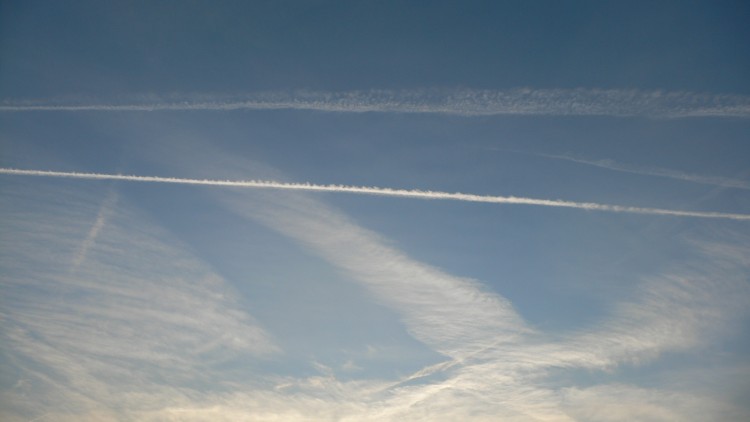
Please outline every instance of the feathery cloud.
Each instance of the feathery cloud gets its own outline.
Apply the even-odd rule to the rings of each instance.
[[[298,241],[372,291],[376,298],[402,314],[408,329],[415,337],[449,358],[386,386],[376,395],[345,396],[341,392],[356,386],[337,381],[332,373],[323,381],[307,384],[295,397],[295,403],[315,402],[315,398],[332,401],[327,409],[343,420],[447,420],[464,419],[469,415],[476,420],[535,420],[574,421],[578,416],[600,411],[597,403],[568,385],[557,385],[549,379],[554,371],[579,369],[612,371],[621,366],[642,364],[653,361],[667,351],[678,352],[704,346],[711,338],[709,333],[725,326],[726,320],[742,313],[742,305],[749,296],[743,280],[746,270],[738,246],[710,247],[692,268],[677,268],[643,281],[632,299],[621,302],[603,322],[563,336],[542,332],[529,326],[502,295],[483,289],[480,282],[446,274],[383,244],[377,235],[357,226],[339,213],[312,199],[298,194],[252,201],[240,191],[215,193],[228,208],[249,219],[259,221]],[[660,389],[649,405],[656,414],[667,411],[683,420],[701,420],[691,414],[691,394]],[[721,415],[735,415],[742,412],[722,400],[702,397],[700,402],[711,404]],[[617,409],[624,416],[627,408]],[[596,388],[610,388],[606,383]],[[639,415],[635,407],[630,414]]]
[[[159,342],[122,350],[95,339],[107,333],[94,325],[92,338],[87,331],[93,321],[108,321],[120,333],[135,321],[113,322],[130,307],[142,315],[133,317],[139,327],[162,320],[170,327],[199,327],[206,315],[171,320],[176,312],[154,313],[131,304],[161,295],[173,298],[176,311],[201,309],[199,298],[212,298],[212,289],[195,285],[183,290],[179,281],[144,289],[149,284],[137,282],[132,264],[159,259],[172,265],[185,264],[185,259],[171,254],[171,248],[133,248],[114,240],[134,235],[124,228],[134,225],[106,224],[81,267],[110,268],[106,274],[126,273],[122,282],[105,288],[103,297],[112,296],[100,304],[86,303],[79,310],[90,319],[80,319],[67,308],[50,313],[64,316],[50,324],[40,309],[23,323],[45,336],[50,345],[40,342],[18,330],[5,330],[13,349],[35,357],[41,366],[58,370],[66,382],[26,364],[23,368],[29,380],[50,387],[58,398],[42,409],[58,420],[103,420],[234,420],[241,416],[259,420],[458,420],[463,419],[524,421],[535,420],[568,421],[601,415],[624,419],[667,416],[681,420],[701,420],[705,414],[695,410],[697,406],[731,420],[742,413],[723,400],[654,386],[651,390],[617,384],[586,386],[556,383],[550,375],[555,371],[580,368],[598,370],[651,361],[666,351],[683,351],[708,341],[707,331],[715,331],[746,302],[747,250],[743,239],[713,244],[700,243],[702,254],[690,267],[672,269],[644,280],[631,299],[622,301],[603,322],[562,336],[545,333],[529,325],[506,298],[475,280],[455,276],[413,259],[335,209],[299,192],[275,193],[226,189],[209,191],[220,205],[249,221],[257,221],[303,245],[372,293],[374,299],[397,311],[411,335],[446,357],[445,361],[395,380],[364,379],[341,381],[334,370],[321,367],[321,375],[302,377],[261,376],[233,383],[226,389],[200,389],[191,385],[196,375],[183,369],[192,367],[190,329],[166,341],[179,347],[159,347]],[[165,366],[158,379],[134,380],[128,358],[151,368]],[[64,282],[95,294],[100,287],[93,280],[77,279]],[[629,405],[599,401],[598,396],[622,391]],[[170,269],[154,264],[152,277],[169,280]],[[20,387],[2,402],[25,403]],[[209,366],[198,365],[200,380],[216,376]],[[158,232],[143,245],[159,245],[166,237]],[[124,253],[129,258],[119,263],[107,263],[106,257]],[[226,306],[208,306],[209,315],[220,314]],[[210,320],[209,326],[227,327],[225,319]],[[114,377],[121,382],[115,390],[105,381]],[[143,341],[162,331],[154,326]],[[211,330],[200,338],[223,337]],[[154,350],[153,355],[143,354],[142,350]],[[244,162],[235,167],[248,169]]]
[[[105,202],[107,224],[96,225],[96,241],[88,244],[85,259],[81,260],[76,271],[68,271],[71,262],[81,254],[80,234],[91,233],[89,216],[96,213],[98,196],[75,190],[37,186],[33,192],[13,184],[4,184],[0,226],[4,241],[13,246],[0,248],[0,263],[3,268],[0,339],[6,364],[15,368],[11,378],[15,385],[0,388],[0,419],[45,417],[51,420],[110,420],[123,419],[117,403],[127,402],[134,391],[140,391],[142,404],[158,401],[153,391],[166,384],[207,383],[215,376],[212,368],[239,356],[251,356],[263,360],[281,351],[271,337],[237,301],[236,293],[210,268],[180,246],[180,242],[124,201]]]

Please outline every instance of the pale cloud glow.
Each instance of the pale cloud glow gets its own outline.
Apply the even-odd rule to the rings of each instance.
[[[5,273],[3,288],[7,293],[3,307],[4,343],[15,351],[9,356],[23,375],[12,389],[2,394],[3,409],[19,407],[23,415],[38,405],[23,398],[48,391],[56,400],[49,403],[50,419],[83,417],[91,420],[122,417],[110,409],[103,414],[97,413],[116,403],[118,393],[107,386],[106,379],[115,379],[139,389],[147,379],[173,380],[179,382],[206,379],[212,375],[199,367],[219,363],[234,356],[248,354],[261,357],[281,352],[270,337],[248,314],[238,307],[222,279],[175,246],[175,242],[137,213],[131,212],[122,200],[115,203],[111,191],[93,218],[97,236],[85,233],[80,247],[76,248],[76,228],[89,208],[96,204],[91,196],[71,192],[35,189],[35,199],[20,191],[6,191],[4,196],[20,206],[30,202],[46,211],[27,213],[14,206],[6,206],[3,213],[3,232],[15,241],[13,250],[4,247],[2,260]],[[65,253],[67,249],[77,265],[70,272]],[[140,229],[137,233],[128,229],[136,220]],[[26,290],[39,291],[34,298],[24,294]],[[66,407],[58,410],[55,403],[67,403]],[[180,374],[182,368],[191,368],[190,373]],[[72,214],[64,207],[73,207],[78,211]],[[104,208],[109,217],[101,218]],[[80,255],[84,246],[88,253]]]
[[[257,195],[238,191],[214,191],[211,196],[242,218],[262,223],[298,242],[344,272],[403,317],[407,330],[416,338],[444,356],[446,360],[395,380],[343,381],[326,365],[316,364],[321,375],[304,378],[276,378],[235,385],[235,393],[201,393],[197,400],[160,382],[149,388],[150,402],[141,392],[126,399],[127,413],[110,410],[121,393],[111,393],[91,371],[120,379],[126,384],[142,389],[144,381],[127,374],[135,368],[126,362],[147,362],[153,374],[175,377],[170,367],[191,367],[191,374],[168,379],[178,385],[217,376],[210,366],[196,372],[198,362],[220,362],[238,352],[265,354],[279,351],[242,312],[228,310],[221,280],[199,269],[165,244],[165,234],[135,234],[118,228],[132,226],[126,219],[135,217],[142,228],[147,220],[125,211],[125,204],[104,200],[111,217],[100,224],[103,205],[92,215],[98,235],[92,239],[90,228],[82,239],[89,251],[76,274],[53,283],[66,292],[88,292],[92,300],[77,302],[74,314],[62,304],[40,302],[17,313],[11,305],[5,338],[45,371],[27,369],[29,378],[4,397],[4,402],[24,403],[17,395],[38,385],[57,390],[59,399],[73,405],[61,413],[50,408],[53,419],[107,420],[129,415],[144,420],[231,420],[241,415],[256,420],[314,420],[320,418],[342,420],[454,420],[458,418],[525,420],[587,420],[606,412],[615,420],[638,418],[700,420],[699,415],[685,410],[695,406],[731,416],[741,411],[721,401],[695,401],[691,393],[671,392],[648,394],[635,387],[603,384],[592,388],[560,388],[546,380],[558,368],[610,371],[624,365],[643,365],[666,353],[699,347],[706,334],[723,326],[726,319],[743,314],[743,305],[749,298],[746,284],[733,274],[748,264],[739,244],[694,243],[704,257],[696,269],[656,275],[643,281],[632,301],[622,301],[601,324],[560,338],[530,326],[507,299],[482,287],[480,282],[448,274],[412,259],[386,244],[380,236],[359,226],[340,212],[312,198],[293,193]],[[188,266],[189,278],[151,285],[133,281],[142,274],[155,281],[169,268],[146,263],[155,260]],[[137,244],[138,254],[127,253],[139,265],[129,268],[127,262],[120,262],[117,276],[106,262],[130,249]],[[45,373],[49,369],[77,380],[72,391]],[[607,403],[600,396],[616,390],[628,395],[628,401]],[[7,221],[23,234],[28,217],[11,214]],[[134,335],[129,326],[153,327]],[[270,391],[260,387],[258,382],[277,386]],[[170,302],[152,301],[157,297],[170,297]],[[105,285],[93,280],[103,277],[110,280]],[[34,196],[58,195],[36,191]],[[47,274],[38,283],[53,279]],[[240,161],[231,167],[248,166]],[[76,359],[78,355],[97,358]]]

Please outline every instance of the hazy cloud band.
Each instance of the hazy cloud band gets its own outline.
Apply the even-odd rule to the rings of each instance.
[[[323,185],[304,183],[291,183],[257,180],[240,181],[195,179],[166,177],[70,172],[0,168],[0,174],[103,180],[114,180],[140,182],[165,183],[249,188],[331,192],[427,199],[504,204],[513,204],[570,208],[598,211],[687,217],[741,220],[750,220],[750,215],[716,212],[687,211],[602,204],[597,203],[542,199],[508,196],[496,196],[430,191],[336,185]]]
[[[57,99],[27,100],[5,100],[0,103],[0,112],[63,111],[180,111],[203,110],[223,111],[240,110],[308,110],[357,113],[368,112],[417,113],[434,113],[470,116],[495,115],[531,115],[641,117],[672,118],[703,117],[723,117],[750,118],[750,97],[741,95],[606,89],[516,89],[503,91],[493,90],[435,90],[382,90],[327,92],[300,91],[250,94],[241,96],[188,94],[184,95],[130,97],[121,101],[104,101]]]

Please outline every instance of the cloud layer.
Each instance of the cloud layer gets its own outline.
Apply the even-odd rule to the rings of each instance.
[[[125,410],[165,405],[162,386],[214,385],[217,369],[225,362],[244,355],[263,360],[280,352],[271,337],[237,301],[237,295],[222,278],[180,246],[180,242],[122,199],[115,203],[113,194],[102,189],[100,198],[74,190],[35,185],[32,193],[20,185],[4,185],[1,229],[4,239],[0,255],[3,297],[0,301],[2,324],[0,334],[5,368],[13,368],[0,392],[0,420],[29,420],[49,413],[46,420],[104,420],[123,419]]]
[[[14,249],[3,249],[3,269],[13,276],[4,280],[3,289],[11,294],[3,299],[3,347],[21,371],[15,385],[1,396],[5,420],[26,420],[38,417],[59,420],[308,420],[371,421],[390,420],[436,421],[463,420],[553,421],[598,420],[705,420],[707,415],[724,420],[742,420],[748,414],[715,393],[695,385],[669,386],[656,383],[646,387],[617,376],[623,368],[651,364],[667,353],[684,353],[705,348],[747,312],[748,241],[743,235],[721,231],[719,222],[707,233],[698,232],[689,244],[690,258],[633,282],[632,294],[620,299],[602,320],[565,332],[549,333],[528,323],[508,299],[480,281],[454,275],[413,258],[347,216],[304,192],[285,190],[209,189],[200,195],[240,218],[232,223],[259,223],[291,240],[340,271],[346,281],[361,287],[370,297],[399,315],[407,332],[444,358],[440,361],[399,377],[356,377],[343,380],[339,371],[311,361],[318,374],[290,375],[243,373],[243,377],[229,377],[224,362],[240,356],[246,364],[280,352],[267,334],[237,302],[223,280],[179,241],[128,204],[127,197],[116,202],[72,194],[79,190],[39,189],[39,179],[17,179],[12,183],[34,183],[12,191],[3,211],[3,235],[14,240]],[[208,162],[220,162],[231,175],[257,170],[258,165],[225,156],[200,154]],[[582,382],[560,376],[578,371],[602,375],[595,381]],[[190,162],[175,170],[189,171]],[[75,270],[61,276],[59,268]],[[209,174],[219,169],[203,168]]]

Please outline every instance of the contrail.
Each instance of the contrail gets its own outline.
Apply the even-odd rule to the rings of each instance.
[[[632,166],[621,164],[609,159],[595,160],[589,160],[568,155],[534,154],[546,158],[563,160],[593,166],[621,172],[644,175],[668,178],[701,184],[750,190],[750,182],[742,180],[721,177],[689,174],[674,170],[659,168],[652,168]]]
[[[54,99],[40,100],[16,100],[6,99],[0,102],[0,112],[25,112],[40,111],[73,112],[95,111],[100,112],[184,111],[210,110],[217,111],[248,110],[309,110],[350,113],[378,112],[385,113],[432,113],[468,116],[505,115],[592,116],[676,118],[701,117],[723,117],[750,118],[750,97],[741,95],[605,89],[570,89],[454,90],[381,90],[326,92],[302,91],[257,93],[245,95],[184,95],[131,97],[123,102]]]
[[[167,183],[265,189],[334,192],[425,199],[504,204],[514,204],[553,207],[558,207],[610,212],[705,218],[740,220],[750,220],[750,215],[716,212],[687,211],[602,204],[596,203],[540,199],[510,196],[494,196],[447,192],[338,185],[322,185],[306,183],[292,183],[257,180],[238,181],[228,180],[214,180],[130,175],[30,170],[0,168],[0,174],[102,180],[114,180],[138,182]]]
[[[101,205],[94,223],[88,232],[86,237],[79,248],[75,258],[73,262],[71,270],[76,270],[86,258],[88,251],[94,243],[105,223],[108,215],[111,210],[115,205],[118,197],[115,191],[111,191]]]
[[[504,151],[557,160],[562,160],[606,169],[614,171],[642,175],[667,178],[700,184],[739,189],[750,190],[750,182],[745,180],[696,174],[685,173],[680,171],[663,168],[649,167],[645,167],[622,164],[610,159],[600,159],[596,160],[581,158],[575,155],[567,154],[560,155],[534,152],[514,149],[494,148],[486,148],[491,150]]]

